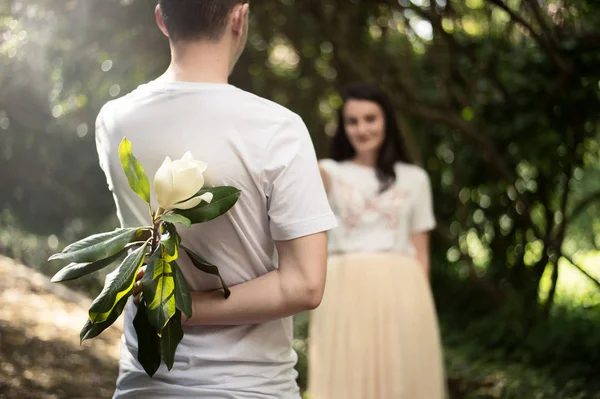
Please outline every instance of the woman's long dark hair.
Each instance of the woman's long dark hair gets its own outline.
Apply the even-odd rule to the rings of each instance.
[[[400,135],[400,131],[395,114],[388,97],[384,92],[377,87],[369,84],[361,83],[357,83],[347,87],[342,94],[343,98],[343,104],[338,113],[338,124],[336,133],[332,141],[331,152],[331,158],[339,162],[353,159],[356,153],[349,140],[346,133],[344,123],[344,106],[348,100],[354,99],[370,101],[376,103],[382,108],[385,120],[385,136],[378,155],[376,165],[376,171],[377,177],[380,182],[381,192],[385,191],[394,183],[397,178],[394,167],[397,162],[408,162],[405,149]]]

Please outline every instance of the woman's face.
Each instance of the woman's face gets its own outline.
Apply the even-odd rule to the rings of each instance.
[[[385,137],[385,116],[382,108],[377,103],[367,100],[351,99],[346,101],[343,110],[343,121],[346,133],[349,140],[357,155],[362,154],[370,154],[377,153],[382,145]]]

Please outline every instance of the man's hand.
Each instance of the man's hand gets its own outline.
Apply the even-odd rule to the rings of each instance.
[[[139,305],[140,298],[142,290],[141,284],[141,280],[144,275],[146,269],[146,265],[145,265],[140,268],[140,269],[136,277],[136,281],[134,285],[133,296],[134,294],[134,302],[136,306]]]

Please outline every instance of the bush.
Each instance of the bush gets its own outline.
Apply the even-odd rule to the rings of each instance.
[[[541,366],[536,367],[524,361],[513,360],[517,356],[507,357],[506,348],[499,347],[492,349],[476,342],[466,333],[444,329],[445,345],[446,369],[453,398],[476,399],[492,398],[513,399],[593,399],[600,398],[600,394],[590,383],[573,375],[560,375],[560,371]],[[518,352],[523,358],[527,358],[527,348]],[[580,362],[571,364],[572,367],[582,366]],[[569,369],[569,365],[565,365],[565,370]],[[547,354],[552,357],[552,350]],[[498,326],[497,321],[492,324]]]

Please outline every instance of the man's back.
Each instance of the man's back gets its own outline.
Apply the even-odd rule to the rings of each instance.
[[[206,184],[210,186],[232,185],[243,191],[240,200],[228,214],[210,222],[179,230],[184,244],[220,268],[221,275],[229,285],[236,285],[256,278],[276,269],[274,240],[289,240],[330,229],[335,223],[324,194],[310,137],[299,117],[282,107],[226,84],[171,82],[156,81],[142,86],[132,93],[105,106],[97,120],[97,140],[100,162],[116,201],[119,218],[123,226],[148,225],[147,205],[133,193],[120,166],[117,149],[124,136],[132,142],[134,152],[151,178],[167,156],[178,160],[187,150],[197,159],[207,163]],[[297,358],[292,349],[292,320],[288,318],[251,326],[206,326],[186,328],[186,334],[177,351],[174,369],[168,373],[162,367],[151,382],[137,362],[137,338],[131,323],[136,310],[131,302],[125,310],[124,348],[116,394],[128,397],[137,393],[142,397],[154,397],[268,398],[298,398],[293,367]],[[192,291],[206,291],[220,287],[217,279],[199,271],[182,255],[178,262]]]

